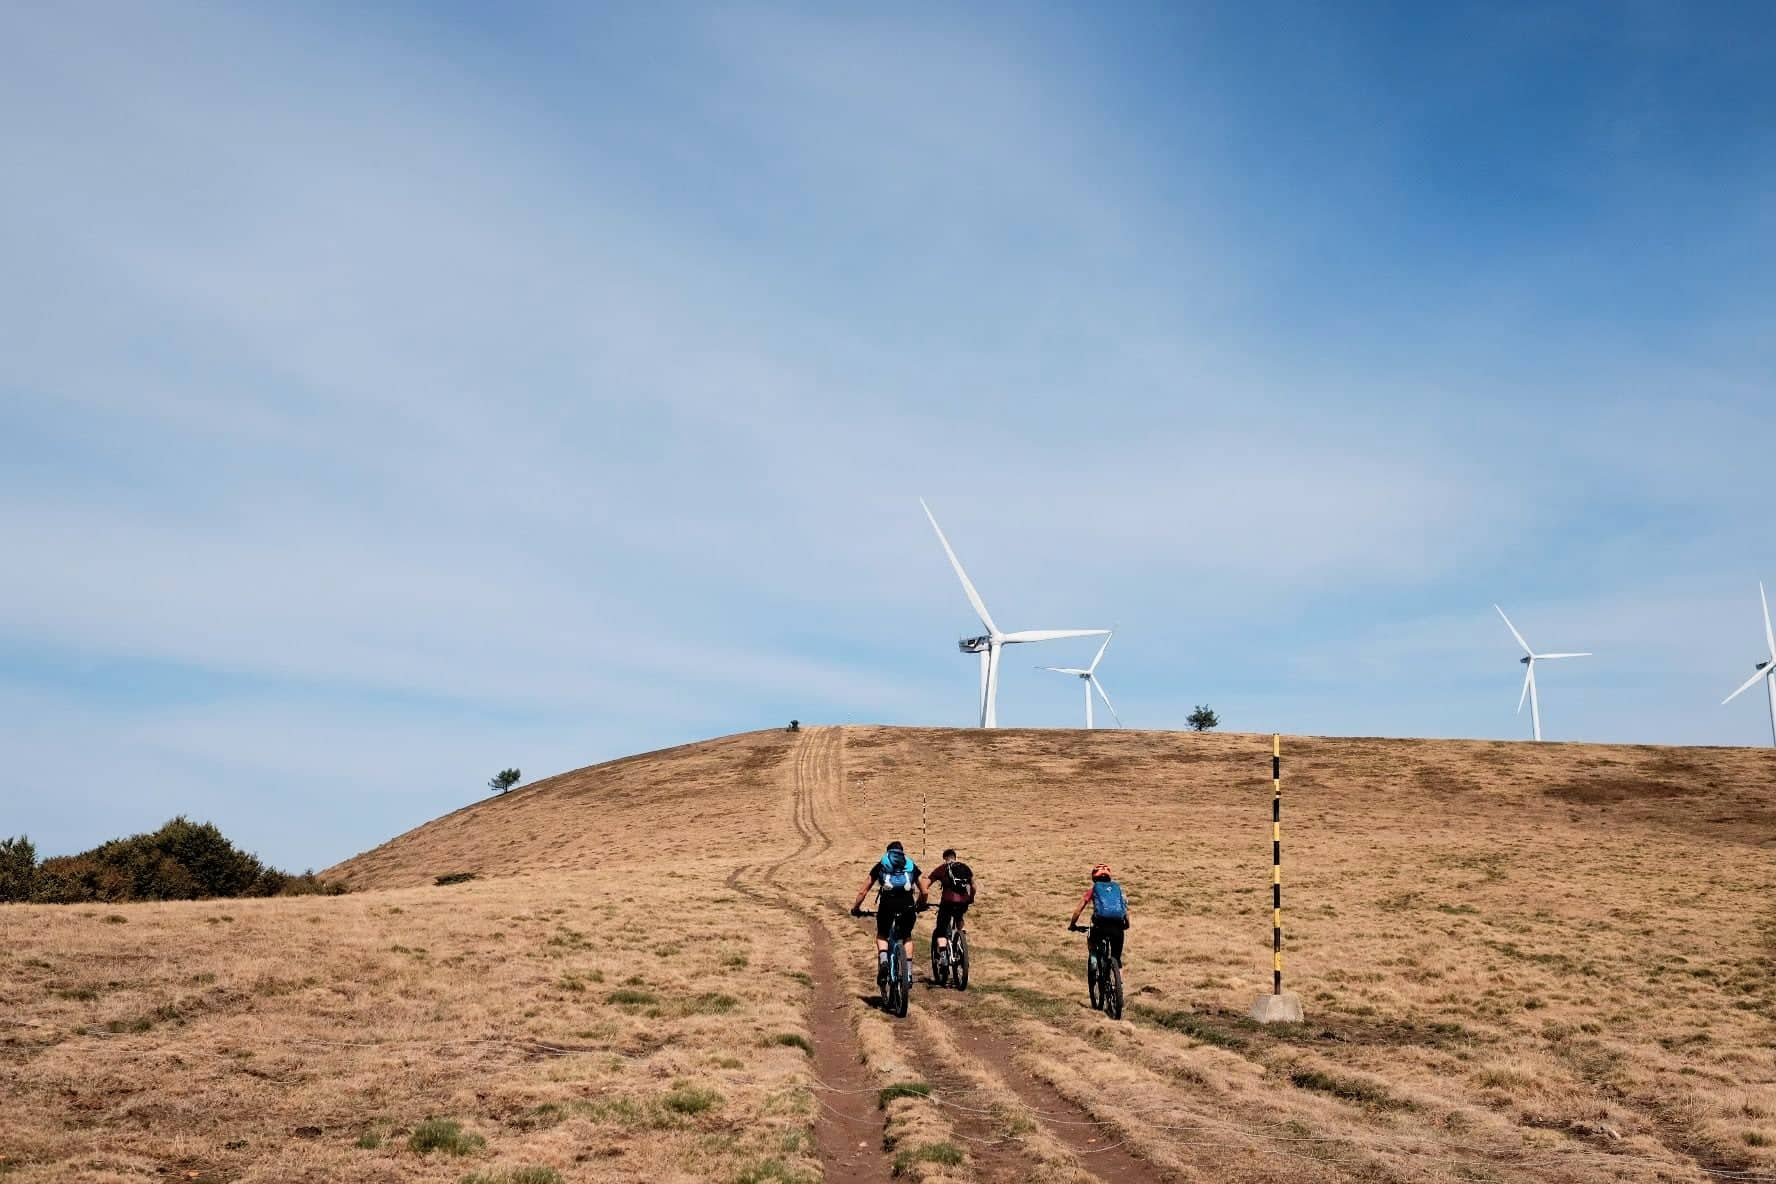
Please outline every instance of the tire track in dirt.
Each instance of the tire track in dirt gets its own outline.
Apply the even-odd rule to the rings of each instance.
[[[875,1106],[875,1095],[856,1035],[845,1010],[852,1004],[837,974],[830,934],[810,911],[762,891],[748,882],[756,865],[741,865],[728,874],[727,886],[757,901],[805,918],[813,989],[809,1021],[812,1038],[817,1111],[814,1122],[814,1145],[826,1180],[887,1184],[894,1179],[892,1164],[884,1149],[884,1114]],[[793,863],[825,853],[834,843],[816,815],[815,795],[822,780],[830,781],[837,766],[838,732],[833,728],[807,728],[796,744],[791,787],[791,821],[800,841],[794,852],[763,868],[757,882],[772,889],[783,889],[777,874]]]
[[[1037,1122],[1071,1151],[1087,1171],[1106,1184],[1152,1184],[1168,1179],[1167,1172],[1144,1160],[1127,1147],[1117,1129],[1058,1091],[1053,1085],[1018,1066],[1013,1055],[997,1037],[975,1021],[962,1017],[958,1003],[951,1002],[934,1009],[960,1048],[981,1061],[1032,1113]]]
[[[1011,1053],[990,1032],[962,1016],[958,1002],[929,1010],[959,1048],[980,1061],[1032,1112],[1033,1121],[1075,1155],[1084,1171],[1106,1184],[1149,1184],[1166,1179],[1166,1173],[1130,1152],[1115,1129],[1017,1064]],[[843,790],[843,764],[836,743],[815,754],[798,754],[796,769],[798,802],[805,802],[805,815],[798,805],[798,829],[804,836],[804,852],[819,838],[821,854],[834,845],[832,832],[843,826],[855,830]],[[973,1107],[950,1106],[950,1114],[961,1136],[971,1144],[970,1159],[978,1177],[993,1184],[1027,1179],[1032,1164],[1016,1142]],[[942,1087],[946,1080],[953,1084],[958,1079],[929,1048],[907,1036],[923,1076]],[[820,934],[815,948],[825,947],[830,966],[830,940],[821,925],[810,923]],[[772,867],[772,874],[797,858],[793,856]],[[820,819],[823,808],[829,815],[825,824]]]

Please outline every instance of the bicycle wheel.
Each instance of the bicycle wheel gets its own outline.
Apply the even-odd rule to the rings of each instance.
[[[1104,1011],[1111,1019],[1121,1019],[1123,1012],[1123,996],[1122,979],[1119,962],[1110,959],[1107,966],[1104,993]]]
[[[1103,1006],[1102,981],[1099,958],[1095,949],[1091,949],[1088,955],[1087,976],[1089,997],[1092,1008],[1101,1010]]]
[[[888,952],[884,973],[880,983],[880,1005],[883,1012],[892,1014],[894,1006],[894,994],[898,978],[895,969],[896,956],[892,945]]]
[[[951,945],[947,951],[937,944],[937,935],[934,934],[932,948],[932,979],[939,987],[944,985],[948,982],[950,964],[954,957],[954,946],[952,937]]]
[[[908,1012],[911,981],[911,963],[902,952],[896,959],[897,983],[895,1015],[904,1019]]]
[[[965,930],[958,927],[952,932],[950,948],[950,961],[952,982],[957,990],[966,991],[969,980],[969,954]]]

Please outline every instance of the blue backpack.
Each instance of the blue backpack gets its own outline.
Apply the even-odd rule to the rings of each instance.
[[[887,851],[880,862],[881,871],[880,886],[882,891],[913,891],[918,880],[918,869],[911,859],[902,851]]]
[[[1126,903],[1121,885],[1113,881],[1094,881],[1092,885],[1093,911],[1095,920],[1126,920],[1128,915]]]

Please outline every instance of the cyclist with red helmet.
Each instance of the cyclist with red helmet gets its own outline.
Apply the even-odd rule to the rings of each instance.
[[[1111,867],[1106,863],[1098,863],[1091,870],[1091,884],[1078,905],[1069,923],[1070,928],[1077,927],[1079,918],[1089,906],[1093,911],[1088,944],[1103,941],[1112,957],[1121,962],[1125,932],[1129,925],[1129,911],[1121,885],[1115,881]]]

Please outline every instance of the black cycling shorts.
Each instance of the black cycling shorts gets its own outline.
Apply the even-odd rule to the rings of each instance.
[[[1128,927],[1127,919],[1106,920],[1101,921],[1093,920],[1087,942],[1102,941],[1106,943],[1112,956],[1120,962],[1122,957],[1125,933]]]
[[[876,917],[877,936],[879,940],[889,941],[894,940],[906,941],[910,940],[917,917],[917,903],[908,893],[904,901],[884,897],[879,899]]]
[[[952,920],[960,921],[968,909],[971,902],[939,902],[937,916],[933,933],[933,941],[938,935],[948,936]]]

